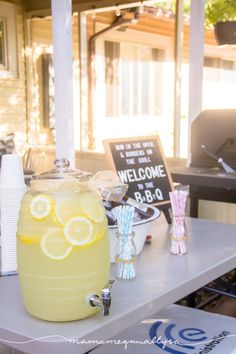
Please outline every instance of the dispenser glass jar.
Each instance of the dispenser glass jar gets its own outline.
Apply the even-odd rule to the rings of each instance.
[[[88,298],[92,294],[101,294],[103,288],[108,281],[109,275],[109,255],[108,228],[102,201],[99,194],[88,186],[87,181],[89,177],[86,173],[71,170],[67,162],[60,160],[56,160],[56,168],[44,174],[36,176],[32,181],[30,190],[24,195],[18,221],[17,240],[18,271],[22,295],[26,309],[33,315],[44,320],[55,321],[68,321],[80,319],[91,315],[96,312],[98,308],[90,306]]]

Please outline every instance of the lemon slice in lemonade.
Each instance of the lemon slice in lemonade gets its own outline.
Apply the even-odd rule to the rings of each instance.
[[[35,244],[39,243],[40,239],[36,237],[31,237],[27,236],[17,235],[17,237],[19,240],[21,242],[25,244]]]
[[[64,228],[64,234],[67,241],[71,244],[75,246],[86,246],[92,243],[93,243],[94,239],[93,226],[90,220],[87,219],[83,217],[77,217],[71,218],[66,224]]]
[[[75,216],[80,216],[77,214],[81,214],[81,212],[78,207],[78,203],[72,197],[70,198],[62,198],[60,199],[58,198],[55,203],[55,212],[56,218],[61,225],[65,225],[69,219],[70,219]]]
[[[30,204],[30,212],[33,217],[38,220],[41,220],[48,216],[51,212],[53,207],[53,199],[48,195],[44,194],[40,194],[33,198]]]
[[[101,198],[95,194],[91,192],[86,192],[82,194],[81,193],[80,202],[80,206],[84,213],[93,221],[98,223],[104,220],[105,214],[104,209]]]
[[[48,258],[55,260],[62,260],[66,258],[71,252],[73,250],[73,246],[72,245],[68,243],[63,234],[63,231],[57,228],[54,228],[45,233],[41,240],[40,245],[43,252]]]

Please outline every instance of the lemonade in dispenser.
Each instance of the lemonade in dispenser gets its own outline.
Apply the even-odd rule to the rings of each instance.
[[[26,308],[33,316],[50,321],[70,321],[84,318],[96,313],[99,307],[104,308],[104,315],[108,314],[111,300],[110,291],[112,282],[108,282],[109,276],[109,247],[107,222],[101,197],[95,190],[88,185],[89,174],[84,172],[70,169],[68,160],[58,158],[55,162],[56,168],[42,174],[33,176],[30,188],[24,195],[19,216],[17,232],[17,260],[20,285],[24,303]]]

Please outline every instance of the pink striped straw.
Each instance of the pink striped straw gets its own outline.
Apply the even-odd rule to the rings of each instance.
[[[187,192],[185,191],[178,191],[176,190],[169,193],[173,215],[173,225],[172,227],[173,235],[171,235],[170,245],[170,249],[171,253],[176,254],[183,254],[187,252],[186,243],[184,237],[186,237],[185,232],[184,218],[185,214],[185,209],[187,197]]]

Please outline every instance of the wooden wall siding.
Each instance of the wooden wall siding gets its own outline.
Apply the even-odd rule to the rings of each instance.
[[[18,64],[18,77],[10,79],[6,78],[1,78],[0,81],[0,136],[4,135],[9,132],[14,132],[15,136],[16,146],[19,152],[23,151],[27,137],[26,139],[26,131],[27,127],[26,118],[26,96],[25,73],[24,39],[23,32],[23,16],[22,7],[16,4],[16,24],[17,38],[18,58],[17,56]]]
[[[199,203],[199,218],[203,218],[211,220],[215,220],[219,222],[234,224],[236,224],[236,204],[229,203],[200,200]]]
[[[31,53],[28,59],[28,72],[30,85],[29,98],[30,102],[29,113],[29,140],[30,146],[34,146],[38,144],[49,144],[53,142],[53,133],[48,129],[43,127],[42,122],[43,122],[42,91],[42,54],[47,53],[53,53],[52,38],[52,25],[51,18],[46,18],[42,19],[32,19],[31,21],[29,30],[31,38],[29,45],[31,49]],[[73,62],[75,89],[75,102],[78,107],[79,105],[79,95],[78,91],[79,83],[78,37],[77,15],[73,15],[73,29],[72,33],[73,37],[73,56],[74,64]]]

